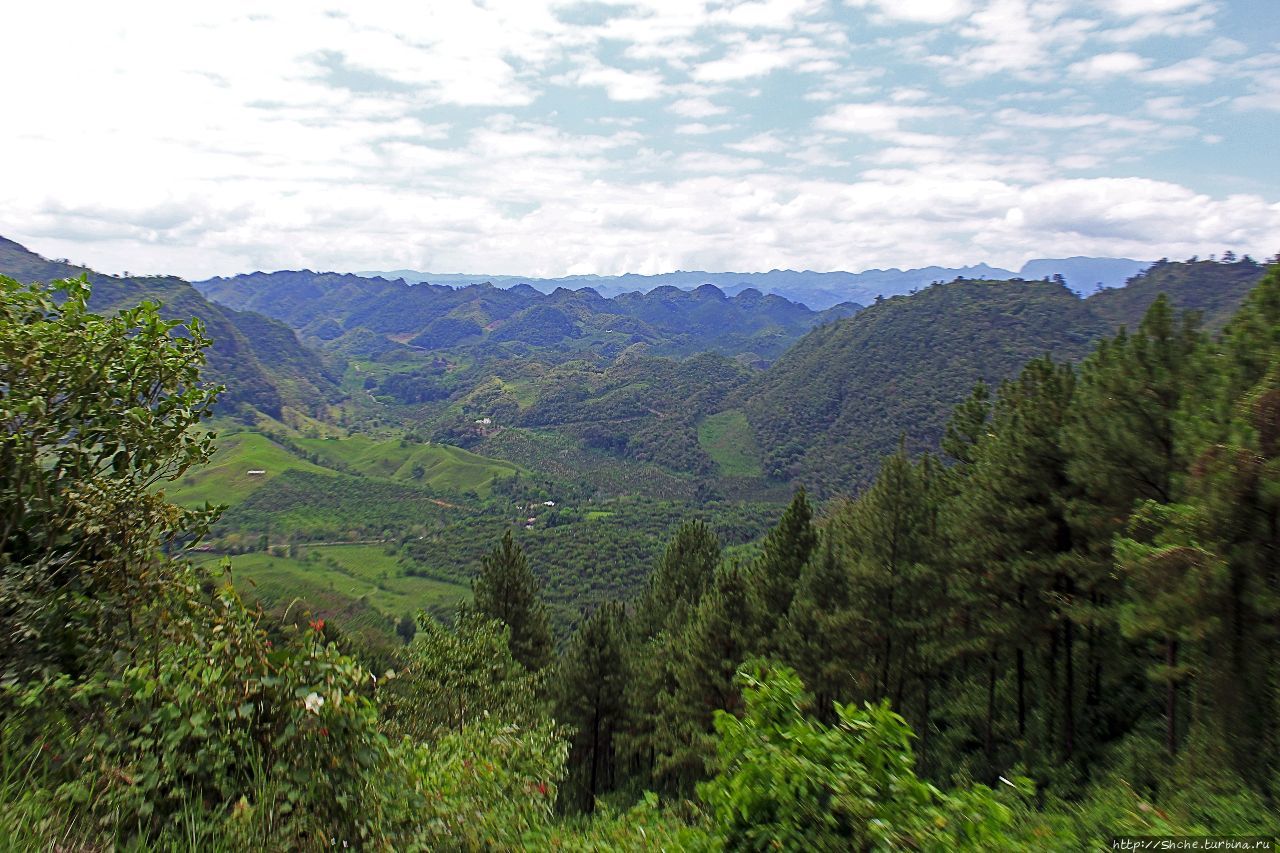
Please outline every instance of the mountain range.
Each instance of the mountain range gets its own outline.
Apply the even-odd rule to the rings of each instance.
[[[643,293],[632,291],[607,297],[591,287],[556,288],[547,294],[523,282],[502,289],[487,282],[455,286],[303,270],[259,273],[195,282],[195,286],[209,299],[237,310],[257,311],[286,322],[308,340],[354,354],[395,344],[423,350],[466,348],[517,354],[525,348],[553,349],[568,353],[591,351],[612,357],[640,343],[652,354],[685,356],[708,351],[760,361],[772,360],[812,327],[853,314],[862,306],[844,301],[819,312],[783,297],[748,287],[730,295],[710,283],[689,291],[665,284]]]
[[[936,450],[947,414],[980,379],[994,386],[1039,354],[1077,360],[1101,337],[1137,323],[1158,294],[1165,294],[1177,310],[1198,312],[1209,329],[1221,327],[1265,270],[1253,260],[1156,262],[1118,287],[1102,287],[1083,299],[1060,272],[1036,278],[964,278],[943,282],[940,267],[911,272],[936,282],[862,306],[846,301],[821,311],[760,288],[703,283],[690,290],[669,284],[607,296],[595,287],[538,289],[529,282],[461,284],[421,283],[306,270],[257,273],[194,283],[166,277],[118,278],[42,258],[0,239],[0,272],[28,281],[86,274],[95,285],[94,305],[104,310],[158,298],[171,318],[202,317],[213,340],[208,377],[228,385],[223,410],[280,417],[288,407],[323,420],[339,411],[347,428],[400,428],[615,493],[694,494],[702,483],[735,495],[802,482],[822,496],[856,491],[870,480],[880,460],[903,440],[912,451]],[[1112,261],[1072,259],[1099,276]],[[1046,274],[1057,261],[1023,269]],[[777,283],[785,273],[759,273]]]
[[[1056,281],[958,281],[932,286],[913,294],[881,300],[855,316],[812,330],[756,380],[735,390],[725,404],[744,411],[761,453],[766,475],[801,483],[824,495],[857,490],[873,477],[880,461],[903,440],[911,451],[937,450],[947,416],[980,379],[992,387],[1014,375],[1028,360],[1048,353],[1057,360],[1074,361],[1086,354],[1096,340],[1124,326],[1135,327],[1156,297],[1164,293],[1176,311],[1196,311],[1209,329],[1221,328],[1266,270],[1247,257],[1235,263],[1160,261],[1121,288],[1102,289],[1084,300]]]
[[[628,274],[613,276],[579,275],[556,278],[536,278],[502,275],[442,274],[405,270],[361,272],[357,275],[420,283],[461,285],[489,283],[502,288],[523,284],[548,293],[562,286],[571,289],[589,287],[604,296],[634,292],[645,293],[666,285],[689,290],[709,283],[732,295],[750,288],[789,299],[819,310],[845,302],[868,304],[876,298],[905,294],[939,281],[1037,279],[1061,275],[1069,287],[1084,296],[1104,287],[1119,287],[1151,263],[1121,258],[1076,257],[1061,259],[1039,259],[1026,262],[1017,272],[984,264],[954,268],[932,266],[914,269],[874,269],[856,273],[840,271],[827,272],[780,270],[741,273],[732,272],[679,271],[652,275]]]

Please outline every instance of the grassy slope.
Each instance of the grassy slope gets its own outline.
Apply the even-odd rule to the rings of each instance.
[[[316,473],[332,473],[324,468],[299,458],[260,433],[242,432],[217,439],[218,449],[208,465],[191,471],[165,489],[166,495],[170,501],[183,506],[201,506],[206,502],[226,504],[239,503],[279,474],[291,470],[301,470]],[[250,476],[248,470],[265,470],[266,474]]]
[[[377,442],[364,436],[357,435],[344,439],[297,439],[299,446],[323,459],[368,476],[403,481],[413,481],[434,489],[455,492],[473,492],[487,496],[495,480],[512,476],[524,470],[513,463],[481,456],[450,445],[422,445],[392,441]],[[420,468],[423,473],[420,478],[414,476]]]
[[[713,459],[722,475],[731,476],[757,477],[764,474],[759,459],[759,451],[745,415],[742,411],[734,409],[709,416],[702,421],[698,428],[698,441],[703,450]]]
[[[463,585],[435,579],[405,575],[396,555],[387,555],[381,545],[343,545],[303,548],[298,558],[272,556],[261,551],[230,557],[237,585],[266,604],[286,604],[295,598],[306,601],[308,606],[321,615],[340,617],[360,613],[357,603],[362,602],[386,619],[378,625],[362,625],[369,617],[356,621],[356,627],[375,627],[383,631],[402,616],[422,609],[445,613],[470,596],[470,590]]]
[[[325,464],[365,477],[415,483],[433,491],[453,493],[473,492],[487,496],[495,480],[525,471],[514,463],[484,457],[450,445],[420,445],[393,440],[377,441],[362,435],[343,439],[292,439],[295,444],[316,457],[322,465],[304,459],[259,432],[238,432],[217,439],[218,449],[209,465],[188,473],[165,489],[170,500],[183,506],[200,506],[206,501],[234,505],[242,502],[265,484],[288,470],[330,475],[338,473]],[[266,470],[264,475],[248,475],[249,470]],[[420,480],[413,476],[420,467],[423,473]]]

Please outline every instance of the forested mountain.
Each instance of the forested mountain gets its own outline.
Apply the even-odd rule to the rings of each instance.
[[[904,437],[909,451],[935,448],[949,410],[980,380],[993,383],[1017,371],[1028,359],[1047,352],[1061,359],[1077,359],[1108,326],[1062,284],[1050,282],[993,282],[961,280],[875,303],[853,319],[825,326],[809,334],[734,401],[742,406],[763,452],[765,469],[770,476],[804,482],[825,495],[866,483],[884,456]]]
[[[744,410],[762,450],[766,474],[808,484],[820,494],[854,490],[868,482],[882,458],[904,440],[909,451],[937,449],[947,413],[978,379],[994,385],[1039,354],[1072,361],[1083,355],[1097,338],[1123,325],[1134,325],[1160,293],[1167,295],[1175,309],[1201,312],[1211,329],[1222,324],[1264,272],[1251,260],[1162,262],[1121,288],[1103,290],[1082,300],[1060,281],[962,281],[933,285],[915,294],[879,301],[854,317],[813,330],[755,382],[739,390],[727,404]]]
[[[1238,259],[1227,252],[1222,261],[1200,260],[1173,262],[1163,259],[1156,262],[1142,275],[1135,277],[1125,287],[1101,289],[1087,300],[1090,307],[1113,326],[1135,327],[1158,294],[1166,294],[1177,310],[1198,312],[1206,328],[1216,330],[1224,326],[1252,287],[1256,285],[1265,268],[1247,256]]]
[[[644,343],[656,354],[683,356],[705,351],[772,359],[813,326],[854,313],[859,306],[847,302],[819,312],[780,297],[749,289],[730,297],[710,284],[688,292],[671,286],[607,299],[590,288],[558,288],[547,295],[527,285],[504,289],[485,283],[455,287],[303,270],[216,278],[196,284],[208,298],[237,310],[253,310],[284,321],[304,336],[339,342],[343,335],[372,331],[394,341],[428,349],[451,348],[501,344],[514,353],[522,347],[596,351],[615,354],[631,344]]]
[[[162,316],[172,319],[200,318],[214,343],[208,354],[207,380],[227,385],[228,391],[219,400],[220,413],[247,415],[252,408],[279,419],[287,406],[311,415],[323,415],[328,406],[342,398],[338,388],[339,374],[319,355],[301,344],[292,330],[280,322],[252,312],[231,310],[211,303],[186,281],[173,277],[120,278],[44,258],[0,236],[0,273],[24,282],[46,282],[85,274],[93,285],[92,306],[95,310],[109,312],[136,305],[145,298],[163,303]]]

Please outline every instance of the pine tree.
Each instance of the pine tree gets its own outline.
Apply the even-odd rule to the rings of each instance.
[[[572,807],[592,812],[599,794],[613,788],[617,781],[616,754],[616,736],[625,722],[628,669],[626,654],[626,613],[620,604],[607,603],[588,616],[570,639],[557,671],[556,719],[574,728],[569,759],[569,779],[562,791]]]
[[[796,492],[777,525],[764,539],[761,555],[752,568],[751,583],[756,602],[758,637],[761,651],[777,651],[779,641],[774,635],[787,614],[803,569],[808,562],[817,542],[817,533],[812,523],[813,514],[802,486]]]
[[[983,436],[991,410],[990,390],[984,382],[979,381],[975,386],[970,396],[956,407],[946,426],[941,445],[946,454],[962,465],[972,463],[975,448]]]
[[[1102,341],[1081,366],[1072,406],[1063,430],[1063,444],[1069,455],[1067,469],[1077,493],[1069,503],[1069,516],[1090,589],[1087,609],[1089,613],[1085,708],[1092,731],[1132,715],[1132,685],[1140,682],[1141,647],[1122,655],[1110,654],[1121,581],[1113,570],[1112,544],[1140,500],[1169,504],[1175,499],[1188,461],[1177,435],[1177,416],[1186,399],[1197,399],[1202,392],[1200,351],[1208,341],[1196,329],[1196,318],[1190,314],[1177,321],[1167,298],[1163,294],[1157,298],[1132,336],[1123,330],[1112,339]],[[1130,638],[1144,636],[1159,641],[1158,665],[1164,674],[1164,709],[1168,718],[1166,743],[1171,753],[1176,745],[1179,640],[1175,631],[1160,639],[1132,627],[1139,622],[1151,624],[1151,619],[1127,613]]]
[[[702,521],[687,521],[677,530],[654,571],[636,609],[628,657],[631,675],[628,692],[629,719],[626,733],[620,739],[620,750],[628,757],[628,769],[640,778],[645,786],[670,790],[671,775],[658,772],[658,757],[670,739],[671,720],[663,703],[663,697],[674,695],[677,688],[675,662],[680,653],[678,646],[692,616],[711,584],[721,557],[720,545],[713,531]]]
[[[834,534],[828,531],[820,536],[820,544],[802,571],[781,635],[782,657],[800,673],[805,683],[811,686],[815,699],[815,714],[828,724],[835,719],[834,702],[850,702],[855,698],[853,661],[865,658],[868,651],[863,645],[864,631],[854,604],[849,572],[841,555],[837,553]]]
[[[473,606],[478,612],[506,624],[510,631],[510,647],[514,658],[532,672],[543,668],[549,660],[552,646],[547,614],[539,593],[539,584],[528,565],[522,549],[514,541],[508,529],[499,545],[483,559],[481,571],[473,583]]]
[[[972,467],[946,513],[948,537],[954,544],[954,594],[964,623],[954,651],[964,656],[973,674],[984,673],[986,699],[980,726],[987,773],[996,772],[1000,706],[999,685],[1011,662],[1018,739],[1047,746],[1056,743],[1055,753],[1070,759],[1075,749],[1077,623],[1074,619],[1082,592],[1074,568],[1072,531],[1067,519],[1071,491],[1061,439],[1062,425],[1070,405],[1075,382],[1072,370],[1043,358],[1030,362],[1018,378],[1001,386],[984,438],[974,447]],[[1038,735],[1030,731],[1033,718],[1042,727]],[[1037,684],[1041,697],[1031,695]]]
[[[1221,747],[1238,774],[1265,793],[1280,767],[1280,666],[1276,663],[1280,640],[1280,488],[1280,316],[1280,270],[1273,269],[1253,291],[1225,330],[1221,343],[1204,348],[1203,362],[1212,392],[1184,405],[1179,416],[1179,438],[1192,461],[1181,501],[1167,505],[1150,501],[1138,512],[1118,553],[1130,588],[1121,623],[1130,636],[1162,635],[1172,652],[1152,674],[1167,686],[1166,745],[1172,753],[1177,744],[1176,684],[1188,684],[1191,708],[1185,716]]]
[[[902,445],[897,452],[885,460],[875,482],[852,506],[839,525],[846,538],[845,551],[852,555],[853,595],[873,629],[875,644],[871,666],[872,690],[875,698],[887,697],[900,706],[907,671],[918,635],[915,622],[919,602],[916,595],[914,580],[931,547],[927,533],[932,529],[929,506],[919,471],[912,463]]]
[[[709,586],[721,557],[720,543],[711,528],[701,521],[695,520],[683,523],[667,547],[661,560],[650,577],[648,585],[639,605],[636,622],[639,637],[651,637],[664,630],[678,630],[682,628],[689,615]]]
[[[736,711],[740,695],[734,676],[738,668],[751,653],[754,640],[752,602],[747,576],[740,568],[731,565],[717,572],[711,589],[704,595],[685,630],[675,645],[672,669],[674,688],[663,693],[658,699],[666,718],[659,732],[656,772],[668,789],[689,792],[695,782],[705,777],[714,754],[713,719],[716,710]]]

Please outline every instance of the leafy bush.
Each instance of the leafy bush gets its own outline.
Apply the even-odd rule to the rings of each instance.
[[[837,704],[837,724],[829,728],[802,713],[810,701],[795,673],[786,667],[769,670],[757,665],[739,671],[745,711],[741,719],[722,711],[716,715],[720,772],[698,790],[712,812],[714,836],[730,850],[795,849],[820,850],[876,849],[987,850],[995,848],[1013,813],[990,790],[979,786],[948,794],[916,777],[910,739],[914,736],[904,720],[883,703],[858,709]]]

